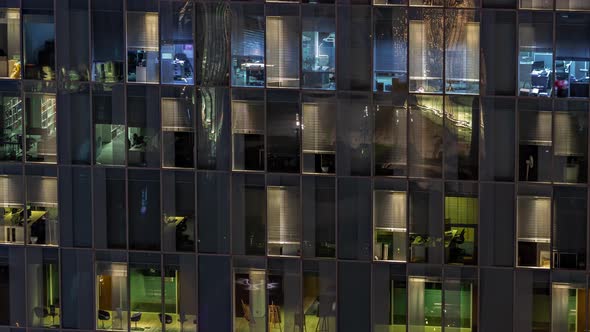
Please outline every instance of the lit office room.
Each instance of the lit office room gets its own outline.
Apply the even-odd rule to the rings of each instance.
[[[127,73],[127,82],[158,83],[160,78],[159,43],[159,26],[158,3],[154,1],[143,1],[127,0],[127,54],[128,58]]]
[[[264,4],[232,3],[230,8],[236,13],[232,16],[231,43],[231,82],[232,86],[240,86],[263,87],[265,83],[265,66],[264,62],[265,56],[265,29]]]
[[[59,242],[57,182],[56,173],[56,169],[31,169],[27,169],[26,186],[27,218],[27,224],[28,244],[57,246]]]
[[[196,269],[193,255],[165,255],[163,269],[160,263],[160,256],[151,254],[136,254],[130,255],[128,264],[123,254],[117,253],[97,252],[96,275],[96,305],[97,309],[96,324],[96,330],[118,331],[122,330],[141,331],[162,331],[164,327],[168,331],[187,332],[196,331]]]
[[[20,244],[24,243],[24,227],[25,213],[23,201],[24,195],[22,188],[24,184],[22,175],[20,174],[20,170],[15,167],[4,168],[4,173],[0,177],[0,227],[0,242],[5,243],[16,243]]]
[[[172,84],[193,84],[194,80],[194,73],[193,64],[194,60],[193,37],[193,14],[194,10],[192,2],[170,0],[160,2],[160,30],[161,76],[161,83]]]
[[[555,89],[555,93],[557,97],[571,97],[588,98],[589,94],[589,90],[590,76],[589,72],[590,66],[590,43],[587,38],[578,38],[578,31],[588,31],[590,28],[590,15],[577,13],[558,13],[555,17]]]
[[[554,74],[553,67],[553,15],[549,13],[537,12],[521,12],[519,15],[519,56],[518,87],[520,96],[534,96],[549,97],[552,95]]]
[[[444,323],[444,331],[470,332],[477,329],[477,311],[478,299],[476,270],[449,268],[445,269],[445,274],[444,278],[440,276],[440,270],[436,271],[436,267],[421,271],[410,271],[407,284],[408,306],[407,324],[410,332],[426,331],[430,332],[439,331]],[[391,292],[393,301],[395,292]]]
[[[18,161],[22,160],[23,154],[22,144],[23,126],[23,116],[24,116],[22,99],[16,90],[17,86],[13,84],[2,85],[0,93],[0,111],[2,114],[1,118],[3,124],[0,128],[0,161]]]

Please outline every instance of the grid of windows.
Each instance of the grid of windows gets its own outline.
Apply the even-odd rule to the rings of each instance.
[[[588,289],[588,115],[590,99],[590,4],[583,0],[257,0],[0,0],[0,329],[15,331],[27,329],[241,332],[308,331],[383,332],[584,331],[590,328]]]

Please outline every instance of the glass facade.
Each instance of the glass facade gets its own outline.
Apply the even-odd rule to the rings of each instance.
[[[581,332],[589,330],[589,217],[590,3],[586,0],[0,0],[0,330],[14,332],[66,331],[283,332],[473,332],[482,331]]]

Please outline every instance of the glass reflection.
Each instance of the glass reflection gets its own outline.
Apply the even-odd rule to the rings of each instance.
[[[304,6],[302,9],[302,56],[303,88],[330,89],[336,89],[335,76],[335,45],[336,37],[335,16],[334,7],[330,6],[323,7],[309,6]]]
[[[56,122],[57,118],[56,99],[55,95],[51,94],[28,94],[25,98],[25,110],[26,114],[25,118],[26,134],[26,161],[47,162],[55,163],[57,158],[57,129]]]

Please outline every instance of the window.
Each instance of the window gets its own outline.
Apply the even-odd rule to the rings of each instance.
[[[372,256],[371,249],[372,238],[371,237],[371,205],[371,182],[369,178],[349,177],[338,178],[337,189],[338,197],[337,224],[338,236],[337,240],[338,248],[338,258],[342,259],[359,260],[371,260]]]
[[[126,145],[125,132],[124,87],[121,85],[101,85],[97,84],[93,86],[92,103],[93,112],[94,146],[94,160],[95,164],[104,165],[125,165],[126,155],[125,157]]]
[[[95,282],[96,292],[96,308],[97,312],[96,319],[96,329],[109,331],[126,329],[128,325],[129,310],[128,293],[128,277],[127,256],[121,252],[104,252],[98,251],[96,254],[96,266],[95,270],[96,276]]]
[[[553,135],[554,139],[553,152],[553,179],[555,182],[578,183],[585,183],[587,180],[587,170],[588,122],[588,117],[587,113],[588,105],[586,102],[567,101],[559,100],[554,103],[555,110],[553,114]]]
[[[199,292],[198,297],[199,301],[198,306],[199,311],[197,324],[199,331],[204,332],[227,331],[231,331],[232,313],[232,287],[234,279],[232,275],[230,257],[226,256],[209,256],[205,255],[199,257],[199,267],[198,286]]]
[[[199,172],[197,175],[197,194],[198,228],[197,235],[199,236],[197,241],[199,253],[212,253],[227,254],[230,250],[230,221],[231,207],[229,202],[230,198],[230,179],[229,175],[225,173],[207,172]]]
[[[374,136],[373,140],[374,154],[374,174],[381,176],[403,176],[407,175],[407,157],[408,153],[407,140],[407,131],[408,121],[407,105],[404,104],[406,100],[392,100],[384,96],[375,95],[373,99],[374,103]]]
[[[197,331],[197,272],[195,259],[195,255],[164,255],[164,295],[164,314],[162,319],[166,330],[175,328],[182,331],[193,332]]]
[[[112,168],[96,168],[93,172],[94,223],[94,239],[95,247],[101,249],[127,249],[127,237],[126,214],[120,211],[126,211],[127,202],[126,197],[126,179],[125,170]]]
[[[233,310],[234,314],[233,321],[234,331],[246,330],[255,331],[265,331],[267,324],[278,323],[280,316],[278,320],[268,318],[267,314],[275,317],[279,314],[273,306],[272,312],[270,306],[267,302],[267,277],[265,269],[265,261],[260,258],[234,258],[233,265],[233,286],[234,292],[233,296],[234,302]]]
[[[0,281],[0,302],[4,310],[0,320],[0,324],[16,327],[22,326],[26,324],[26,316],[25,305],[26,301],[25,294],[25,269],[14,268],[25,261],[25,251],[24,247],[15,247],[3,246],[0,250],[0,271],[3,277]]]
[[[479,219],[480,234],[486,234],[479,237],[479,264],[483,266],[503,266],[510,267],[514,266],[515,248],[514,242],[506,241],[506,239],[513,239],[515,230],[515,217],[514,212],[516,204],[514,188],[513,184],[504,184],[480,183]],[[496,207],[503,207],[499,209]]]
[[[445,198],[444,202],[445,216],[445,226],[444,241],[446,257],[446,263],[453,264],[477,265],[479,229],[479,209],[478,188],[476,184],[468,183],[445,183]]]
[[[516,12],[507,11],[485,10],[482,12],[480,41],[481,51],[481,61],[480,80],[482,91],[489,95],[505,95],[512,96],[516,93],[517,72],[513,70],[504,70],[507,68],[517,68],[515,55],[517,42]]]
[[[371,331],[371,319],[372,315],[371,304],[371,291],[370,287],[371,283],[371,264],[365,263],[340,261],[338,265],[338,321],[337,325],[338,331],[346,332],[367,331]]]
[[[417,177],[427,177],[440,178],[442,175],[443,147],[443,137],[444,133],[443,122],[443,98],[439,96],[423,95],[411,95],[408,101],[409,107],[409,137],[408,152],[409,175]]]
[[[160,175],[158,171],[136,170],[130,170],[128,173],[128,179],[127,188],[129,209],[128,212],[128,222],[129,248],[133,250],[160,250],[160,236],[161,232],[160,225],[161,224]]]
[[[60,116],[56,118],[57,123],[59,152],[59,164],[76,164],[89,165],[91,162],[91,128],[90,93],[88,85],[80,85],[67,89],[60,90],[57,96],[57,102],[60,106]]]
[[[481,314],[479,320],[480,329],[491,329],[496,331],[503,330],[513,330],[514,308],[514,281],[513,270],[509,269],[492,269],[486,268],[481,270],[480,275],[480,285],[479,296],[480,300],[479,309]],[[502,304],[500,307],[498,303]]]
[[[329,94],[304,94],[302,106],[302,135],[303,173],[335,173],[336,135],[336,130],[337,106],[334,95]]]
[[[587,315],[587,308],[583,306],[587,301],[586,279],[584,275],[579,273],[565,274],[557,274],[552,278],[551,291],[551,323],[552,331],[566,331],[574,329],[583,329],[586,323],[585,319]]]
[[[53,0],[38,1],[30,0],[24,0],[22,4],[23,6],[23,27],[24,71],[24,78],[35,80],[55,80],[55,26],[53,6]]]
[[[27,224],[28,244],[57,246],[59,244],[58,205],[57,178],[55,169],[36,169],[29,169],[26,180]]]
[[[550,233],[551,227],[551,198],[550,188],[538,187],[524,188],[519,188],[519,193],[517,197],[517,266],[527,266],[549,268],[551,260],[550,247],[551,237]]]
[[[444,23],[443,11],[438,9],[425,9],[412,9],[409,13],[409,60],[410,92],[425,93],[443,93],[443,84],[444,30],[443,21]]]
[[[518,308],[519,312],[523,312],[527,315],[519,315],[518,319],[514,319],[514,329],[520,331],[534,330],[541,331],[551,331],[551,312],[552,308],[550,276],[548,271],[528,270],[521,269],[516,270],[515,281],[515,298],[514,308]],[[556,299],[565,300],[558,295]]]
[[[552,9],[553,7],[553,0],[520,0],[520,9]]]
[[[336,89],[335,73],[336,27],[334,6],[316,6],[305,6],[301,7],[302,21],[302,60],[303,82],[303,88],[324,89]]]
[[[159,83],[159,16],[157,10],[157,4],[154,0],[142,2],[132,0],[128,0],[127,13],[127,53],[128,57],[127,74],[127,82]]]
[[[442,327],[442,305],[443,301],[442,288],[442,284],[440,277],[432,276],[410,276],[408,279],[408,332],[414,332],[423,331],[429,328],[435,329]]]
[[[409,187],[409,218],[408,231],[409,261],[417,263],[440,263],[442,260],[443,249],[442,242],[442,233],[443,233],[441,221],[443,212],[442,200],[442,184],[437,182],[423,182],[410,182]]]
[[[276,5],[266,8],[266,47],[267,87],[276,87],[299,88],[299,83],[300,33],[299,10],[299,6],[281,5],[281,6]]]
[[[553,86],[552,82],[553,46],[553,15],[549,13],[535,12],[521,12],[519,15],[519,70],[518,87],[520,96],[536,96],[551,97]],[[545,0],[534,1],[540,3]]]
[[[229,52],[231,47],[230,42],[231,13],[229,2],[221,1],[214,1],[212,2],[195,2],[196,14],[195,23],[195,31],[197,84],[203,86],[215,86],[220,87],[229,85],[230,69]]]
[[[590,28],[590,16],[586,15],[570,13],[561,13],[556,16],[555,39],[555,93],[557,97],[575,97],[588,98],[589,94],[589,86],[590,78],[588,72],[590,65],[590,55],[587,51],[590,46],[590,42],[585,38],[576,38],[578,31],[585,31]]]
[[[22,161],[23,155],[23,124],[24,116],[22,98],[20,97],[19,86],[15,84],[2,84],[0,87],[0,105],[2,124],[0,127],[0,136],[2,140],[0,144],[0,161]]]
[[[531,100],[520,100],[518,105],[519,109],[519,155],[518,159],[519,181],[551,181],[551,167],[554,143],[552,139],[552,106],[550,102]]]
[[[33,93],[27,93],[25,96],[25,117],[26,147],[26,161],[36,162],[55,163],[57,160],[57,124],[56,126],[57,116],[56,99],[55,94]]]
[[[347,93],[343,92],[338,94],[337,138],[337,154],[337,174],[341,176],[368,176],[371,174],[372,142],[372,113],[370,110],[369,95],[361,93]]]
[[[300,169],[300,154],[301,126],[300,97],[298,92],[288,91],[268,91],[267,96],[267,106],[266,111],[267,127],[267,170],[270,172],[277,172],[298,173]]]
[[[590,10],[590,4],[582,0],[556,0],[556,9],[561,10]]]
[[[168,84],[183,84],[190,85],[194,84],[194,69],[193,65],[194,61],[193,38],[193,2],[186,0],[169,0],[160,2],[160,26],[161,30],[160,43],[161,73],[161,82]]]
[[[406,330],[407,320],[407,289],[406,270],[405,265],[397,264],[375,264],[373,267],[372,276],[373,290],[372,294],[373,302],[373,331]]]
[[[261,87],[265,87],[265,56],[264,52],[265,48],[265,30],[264,5],[240,4],[234,2],[231,6],[232,12],[232,29],[231,50],[232,58],[231,62],[232,74],[232,86],[240,86]]]
[[[0,77],[14,79],[20,79],[22,70],[21,57],[21,14],[19,8],[12,8],[7,6],[7,7],[0,8],[0,26],[3,32],[0,35],[1,40],[0,45],[3,54],[0,54]]]
[[[575,188],[555,186],[553,196],[553,217],[554,215],[552,238],[553,267],[560,269],[571,269],[584,270],[586,267],[586,233],[587,227],[586,223],[587,211],[587,190],[580,188]]]
[[[511,100],[484,98],[482,102],[482,109],[479,129],[480,145],[479,177],[481,180],[502,181],[513,181],[514,177],[515,152],[514,151],[516,131],[515,118],[515,102]]]
[[[61,204],[59,208],[60,224],[60,244],[65,247],[78,247],[91,248],[93,244],[92,237],[93,228],[92,219],[92,186],[91,169],[87,167],[59,167],[58,192],[58,197],[60,202],[69,202],[66,204]]]
[[[324,261],[303,261],[303,306],[305,326],[310,328],[322,326],[325,332],[335,332],[336,330],[337,291],[336,266],[335,262],[322,260]]]
[[[162,87],[161,91],[162,95],[161,99],[162,125],[162,167],[189,168],[194,168],[195,116],[193,96],[193,90],[184,88]]]
[[[407,50],[408,34],[407,21],[408,23],[407,10],[404,8],[375,8],[373,13],[374,27],[374,59],[373,63],[374,69],[374,91],[404,93],[408,92],[407,65]]]
[[[161,330],[165,322],[165,317],[162,312],[163,287],[173,285],[163,283],[161,275],[162,271],[160,262],[161,258],[159,254],[131,253],[129,256],[129,318],[132,329],[138,329],[137,324],[141,324],[148,329],[156,329]]]
[[[232,205],[231,209],[232,213],[231,219],[232,223],[232,250],[233,254],[242,255],[265,255],[266,251],[266,236],[267,232],[266,228],[267,210],[266,204],[265,175],[245,174],[234,173],[232,176],[232,195],[231,199]]]
[[[220,170],[228,170],[230,167],[231,149],[230,118],[230,106],[229,89],[225,88],[203,88],[197,89],[197,131],[198,135],[197,156],[197,166],[199,169]]]
[[[295,176],[279,176],[269,175],[267,181],[267,200],[266,204],[267,214],[267,228],[268,254],[275,256],[300,256],[301,250],[301,223],[299,177]]]
[[[478,319],[477,315],[478,311],[476,310],[479,304],[478,297],[478,274],[476,269],[466,268],[447,268],[444,272],[445,276],[443,280],[443,314],[445,329],[455,329],[469,332],[477,330],[477,325]]]
[[[3,170],[4,174],[0,175],[0,187],[1,193],[0,206],[1,216],[0,230],[1,228],[0,239],[0,243],[16,243],[23,244],[25,236],[24,231],[25,222],[24,197],[23,187],[24,185],[21,170],[14,167]]]
[[[303,255],[307,257],[335,257],[336,249],[336,205],[335,178],[331,177],[313,176],[304,176],[302,179],[302,196],[303,236],[303,245],[302,247]]]
[[[304,315],[302,312],[300,263],[298,260],[280,259],[268,259],[268,266],[267,284],[268,294],[268,311],[269,331],[280,330],[280,331],[301,330],[304,324],[303,319]]]
[[[60,269],[61,283],[66,286],[62,288],[62,301],[60,309],[61,322],[63,328],[79,328],[94,329],[94,314],[91,305],[81,305],[81,303],[90,303],[94,297],[94,277],[92,272],[94,265],[94,255],[92,251],[86,250],[61,249],[60,263]]]
[[[161,120],[159,108],[159,91],[157,87],[145,86],[127,86],[127,162],[129,166],[148,167],[160,167],[160,122]]]
[[[92,77],[93,81],[109,83],[122,82],[124,75],[124,61],[125,57],[124,34],[123,0],[92,0]]]
[[[27,284],[27,306],[28,326],[43,328],[55,328],[60,326],[61,315],[60,306],[60,289],[59,266],[58,250],[53,248],[30,248],[27,252],[26,262],[27,274],[26,282]]]
[[[480,25],[479,12],[471,10],[447,10],[445,17],[445,91],[449,94],[479,94],[480,50]],[[466,3],[462,1],[449,0],[449,2]]]
[[[58,1],[56,3],[56,33],[59,46],[56,51],[57,62],[57,66],[61,79],[68,81],[88,81],[90,73],[89,64],[90,57],[89,54],[89,13],[88,2],[84,1]]]
[[[162,181],[162,215],[163,251],[195,252],[195,192],[194,173],[190,172],[172,171],[166,171],[161,173]]]
[[[237,90],[233,90],[231,106],[232,110],[232,130],[233,170],[263,171],[265,167],[265,134],[266,130],[265,121],[265,114],[264,93],[259,91]]]
[[[336,6],[338,20],[337,29],[337,55],[336,63],[338,64],[336,77],[337,81],[337,85],[340,90],[351,91],[366,91],[370,89],[372,85],[372,73],[365,69],[371,67],[372,24],[371,19],[372,14],[370,6]]]
[[[407,195],[405,191],[397,191],[395,189],[382,189],[379,185],[379,189],[375,189],[373,193],[373,211],[374,233],[373,255],[375,260],[394,261],[406,261],[407,216]],[[406,188],[400,184],[398,184],[402,190]]]
[[[444,141],[445,149],[444,157],[445,161],[445,179],[478,180],[478,167],[480,130],[480,113],[479,98],[467,96],[447,96],[445,99],[445,117],[444,121],[445,133]]]

